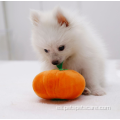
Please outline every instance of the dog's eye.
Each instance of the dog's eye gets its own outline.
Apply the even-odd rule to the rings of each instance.
[[[57,49],[60,51],[63,51],[65,47],[66,46],[61,46]]]
[[[46,49],[43,50],[47,53],[48,53],[48,50]]]

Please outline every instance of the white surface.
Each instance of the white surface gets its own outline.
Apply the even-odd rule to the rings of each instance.
[[[109,52],[110,54],[110,58],[116,59],[120,59],[120,54],[117,52],[120,51],[120,46],[119,48],[120,41],[120,37],[119,33],[120,29],[120,15],[118,15],[118,11],[120,11],[120,1],[108,1],[110,2],[106,1],[95,1],[89,2],[91,1],[87,2],[86,1],[81,3],[82,9],[82,13],[86,15],[88,17],[100,34],[103,37],[106,44]]]
[[[0,97],[1,95],[0,102],[0,118],[120,118],[120,78],[117,77],[117,74],[120,73],[120,69],[117,72],[115,65],[116,61],[108,61],[107,64],[107,74],[106,74],[108,86],[107,84],[106,89],[107,95],[103,96],[95,96],[91,95],[87,96],[81,95],[78,99],[69,101],[58,101],[46,100],[38,97],[34,92],[32,88],[32,82],[34,77],[39,73],[40,69],[40,64],[36,61],[29,61],[21,62],[23,61],[13,62],[2,62],[1,60],[0,65]],[[74,107],[75,106],[107,106],[111,107],[111,110],[65,110],[58,110],[57,111],[56,106],[70,106],[70,105]],[[120,64],[119,63],[119,68],[120,68]]]
[[[29,17],[30,15],[30,9],[35,9],[39,10],[40,8],[40,2],[35,2],[29,1],[31,2],[17,1],[9,1],[5,2],[5,4],[6,12],[8,28],[11,30],[11,34],[9,36],[10,48],[11,56],[11,60],[28,60],[30,59],[35,60],[36,58],[31,45],[31,25]]]
[[[4,19],[3,6],[2,1],[0,1],[0,31],[3,30],[5,30],[5,23]]]
[[[66,8],[74,10],[75,9],[80,10],[81,6],[80,8],[80,3],[82,2],[74,1],[43,1],[42,3],[42,7],[43,11],[48,10],[50,10],[57,6],[65,7]]]
[[[8,60],[9,59],[8,54],[8,49],[7,42],[7,38],[6,34],[7,36],[6,32],[7,34],[6,30],[5,19],[4,20],[5,16],[4,14],[3,10],[4,12],[3,7],[3,3],[4,2],[0,1],[0,60]]]

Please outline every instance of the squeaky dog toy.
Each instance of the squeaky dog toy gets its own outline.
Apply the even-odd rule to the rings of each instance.
[[[32,86],[33,86],[33,89],[36,94],[40,97],[46,99],[74,99],[81,95],[85,87],[85,80],[83,76],[77,72],[73,70],[62,69],[62,67],[63,63],[60,64],[56,66],[59,68],[57,69],[46,71],[44,71],[40,73],[34,78]]]

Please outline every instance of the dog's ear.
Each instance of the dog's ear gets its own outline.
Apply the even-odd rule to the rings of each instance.
[[[57,9],[56,16],[58,23],[62,26],[64,24],[65,24],[67,28],[69,25],[69,23],[65,16],[63,14],[60,8],[59,7],[55,8]]]
[[[35,10],[30,10],[30,19],[33,24],[33,25],[38,26],[38,25],[40,21],[40,15],[39,11]]]

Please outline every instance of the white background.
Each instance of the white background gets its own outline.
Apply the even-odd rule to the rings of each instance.
[[[119,14],[120,8],[120,2],[69,2],[45,2],[39,1],[41,2],[36,1],[38,2],[0,2],[0,60],[35,60],[37,59],[35,54],[31,46],[31,40],[30,42],[31,32],[31,25],[29,19],[29,13],[30,9],[45,10],[49,10],[51,9],[57,5],[66,7],[69,9],[76,9],[78,10],[89,19],[100,34],[103,37],[108,49],[109,53],[109,58],[114,59],[120,59],[120,53],[119,55],[120,47],[120,34],[119,36],[120,30],[120,12]]]

